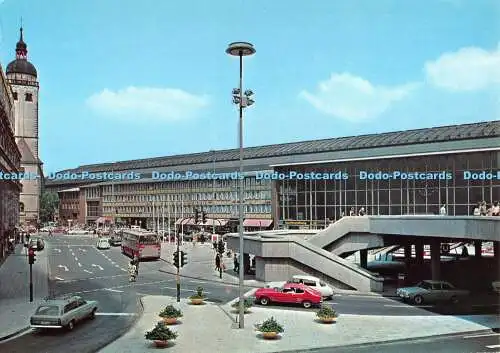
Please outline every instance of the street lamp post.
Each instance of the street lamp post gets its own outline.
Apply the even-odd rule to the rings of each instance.
[[[244,300],[244,258],[243,219],[243,192],[244,182],[242,177],[243,173],[243,108],[247,107],[253,104],[253,100],[249,97],[253,94],[250,90],[245,92],[245,98],[243,95],[243,56],[253,55],[256,51],[251,43],[244,42],[232,42],[226,50],[226,53],[230,55],[239,57],[239,89],[233,89],[233,103],[238,104],[239,106],[239,171],[240,175],[238,192],[239,206],[239,236],[240,242],[239,247],[240,251],[239,286],[239,328],[244,329]]]

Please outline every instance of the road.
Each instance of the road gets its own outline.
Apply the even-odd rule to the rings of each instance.
[[[120,247],[114,247],[108,250],[98,250],[95,246],[96,239],[86,236],[69,236],[57,235],[46,239],[46,247],[45,251],[48,256],[50,281],[49,289],[52,296],[58,297],[71,294],[77,294],[89,300],[97,300],[99,304],[98,318],[78,325],[73,332],[61,332],[41,333],[34,331],[0,344],[0,351],[15,353],[53,353],[66,352],[69,346],[61,344],[71,339],[71,349],[77,352],[95,352],[121,335],[131,327],[141,310],[139,299],[145,295],[157,295],[176,296],[176,280],[175,275],[159,271],[172,271],[172,266],[164,261],[141,262],[138,280],[132,283],[128,281],[127,267],[130,259],[122,254]],[[414,315],[436,315],[434,308],[411,306],[394,299],[375,296],[364,296],[343,294],[335,296],[330,302],[340,314],[347,314],[409,316]],[[237,284],[220,283],[214,280],[199,280],[187,277],[181,277],[181,297],[187,297],[193,294],[198,286],[203,286],[208,301],[223,304],[238,297],[239,291]],[[301,308],[287,306],[279,306],[284,310],[308,310]],[[192,268],[205,266],[193,258]],[[189,277],[189,265],[180,272]],[[212,262],[206,264],[208,274],[212,271]],[[253,288],[245,288],[246,293]],[[207,246],[207,253],[212,250]]]
[[[408,352],[413,353],[478,353],[483,352],[487,353],[500,352],[500,333],[491,332],[487,333],[468,335],[460,335],[400,341],[390,343],[378,344],[372,344],[338,347],[332,347],[317,349],[313,349],[306,351],[312,353],[371,353],[375,352],[394,353]],[[286,353],[299,353],[289,351]],[[302,350],[300,353],[306,353]]]

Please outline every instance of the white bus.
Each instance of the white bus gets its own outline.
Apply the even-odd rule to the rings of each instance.
[[[121,246],[122,253],[130,257],[138,256],[139,259],[159,259],[161,255],[161,242],[155,233],[145,231],[125,229],[123,231]]]

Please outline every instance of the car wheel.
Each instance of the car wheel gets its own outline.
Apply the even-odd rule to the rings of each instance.
[[[305,308],[307,309],[311,307],[312,305],[313,304],[309,301],[303,301],[302,304],[304,307]]]
[[[423,299],[422,296],[418,295],[416,296],[415,296],[413,300],[416,305],[421,305],[423,303]]]
[[[67,328],[70,332],[71,331],[74,329],[74,320],[73,320],[69,322],[67,326]]]
[[[89,317],[91,320],[95,319],[95,315],[97,310],[97,308],[94,308],[90,314]]]
[[[260,304],[265,306],[269,304],[270,302],[269,298],[265,297],[261,297],[263,298],[260,298],[259,303],[260,301]]]
[[[456,304],[459,302],[458,297],[454,296],[453,295],[450,299],[451,303]]]
[[[326,299],[329,300],[333,300],[333,295],[329,295],[331,296],[327,296]]]

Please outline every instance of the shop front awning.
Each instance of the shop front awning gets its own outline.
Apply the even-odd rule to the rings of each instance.
[[[195,225],[194,218],[179,218],[175,223],[175,225]]]
[[[180,225],[183,220],[183,218],[180,218],[176,220],[175,225]]]
[[[273,220],[267,219],[245,219],[242,226],[247,227],[266,228],[270,226],[273,222]]]
[[[96,221],[97,224],[111,223],[112,222],[112,218],[110,217],[99,217]]]
[[[198,225],[203,226],[225,226],[228,222],[230,220],[224,219],[206,219],[206,222],[199,222]]]

